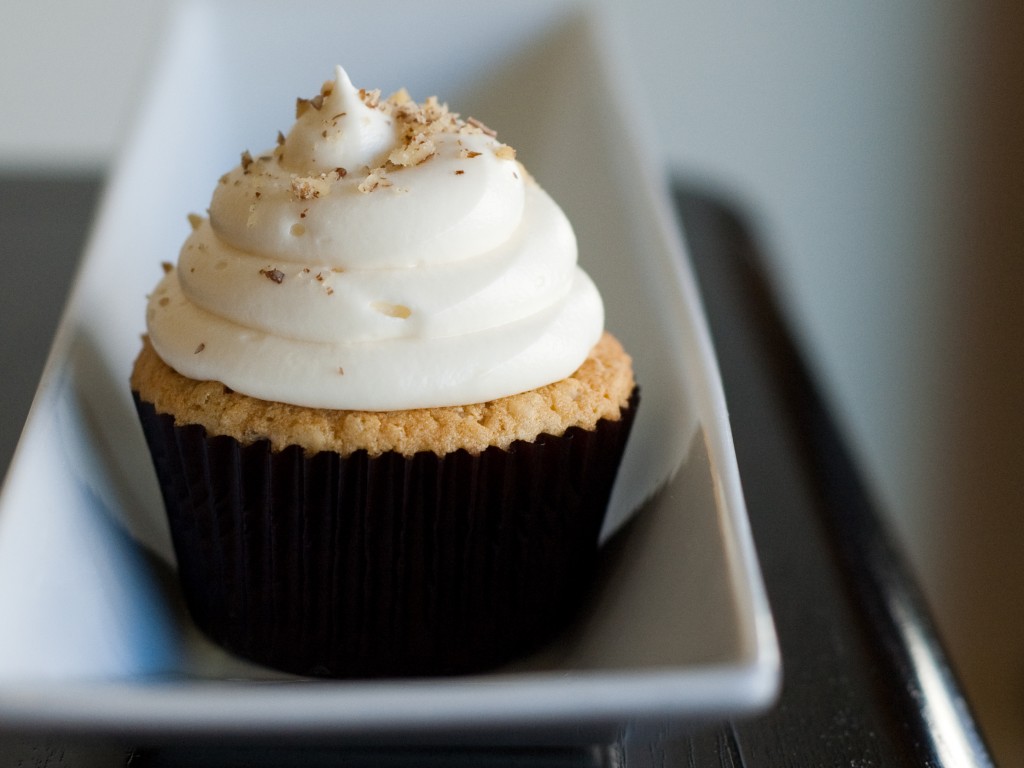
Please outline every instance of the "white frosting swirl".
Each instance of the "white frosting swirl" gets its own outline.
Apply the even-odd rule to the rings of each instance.
[[[547,194],[528,178],[510,150],[474,121],[463,122],[432,99],[419,106],[400,93],[379,104],[376,95],[355,90],[341,67],[315,100],[299,100],[297,123],[275,149],[255,159],[244,153],[242,164],[220,179],[207,219],[197,218],[178,260],[151,296],[147,316],[150,337],[159,355],[180,373],[194,379],[221,381],[236,391],[267,400],[334,409],[387,410],[477,403],[535,388],[568,376],[580,365],[603,331],[603,307],[597,290],[577,264],[576,241],[568,220]]]

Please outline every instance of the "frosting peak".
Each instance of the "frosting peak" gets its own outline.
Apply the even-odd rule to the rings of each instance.
[[[561,210],[515,161],[515,152],[474,118],[462,119],[433,97],[418,105],[403,90],[381,101],[379,93],[356,89],[340,66],[314,99],[298,99],[296,123],[274,148],[255,157],[243,152],[242,163],[219,179],[207,219],[195,216],[176,269],[169,271],[150,299],[147,318],[152,343],[163,360],[188,378],[219,381],[239,392],[267,400],[334,409],[388,410],[477,403],[539,387],[570,375],[583,361],[603,330],[603,307],[595,286],[578,267],[575,234]]]
[[[357,169],[365,166],[372,168],[383,164],[396,141],[396,120],[376,106],[379,95],[355,89],[343,67],[337,66],[334,80],[325,82],[319,94],[311,99],[297,99],[296,122],[283,143],[287,151],[280,150],[282,167],[301,173],[331,172],[338,168]]]

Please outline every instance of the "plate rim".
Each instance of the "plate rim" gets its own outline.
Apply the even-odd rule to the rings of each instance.
[[[722,535],[730,552],[730,567],[738,571],[731,582],[745,586],[742,611],[750,626],[736,663],[625,672],[587,671],[560,678],[548,674],[486,675],[464,681],[447,679],[328,684],[313,689],[305,683],[206,681],[105,681],[65,683],[0,682],[0,732],[13,729],[135,733],[220,733],[286,724],[289,731],[348,737],[371,730],[392,735],[464,728],[505,733],[520,728],[539,730],[568,725],[601,727],[626,720],[634,722],[752,713],[767,708],[777,697],[781,683],[781,659],[774,625],[752,538],[719,370],[701,298],[684,244],[681,229],[670,207],[666,178],[644,148],[654,147],[654,132],[641,114],[625,114],[622,102],[613,99],[612,116],[641,139],[627,143],[643,182],[639,184],[672,262],[670,266],[686,298],[685,311],[694,337],[694,351],[707,375],[696,378],[697,411],[709,420],[700,431],[709,454],[721,515],[729,530]],[[88,260],[81,259],[44,371],[0,496],[0,535],[7,487],[16,470],[21,444],[36,422],[70,346],[69,321]],[[436,721],[410,709],[405,716],[393,710],[375,719],[362,716],[339,717],[339,709],[358,701],[394,695],[397,685],[404,695],[421,702],[441,694],[475,707],[460,718],[440,713]],[[261,719],[258,708],[245,707],[255,687],[273,687],[279,700],[315,700],[333,705],[327,715],[297,723],[291,718]],[[606,11],[590,6],[578,9],[593,45],[613,53],[617,48]],[[634,81],[627,56],[619,56],[613,63],[609,56],[598,56],[604,68],[602,82],[615,89]],[[208,709],[231,709],[228,717],[189,717],[186,706],[200,689]],[[628,707],[593,694],[610,686],[634,692]],[[722,693],[711,707],[690,692],[704,685],[715,685]],[[102,217],[121,169],[115,165],[99,210]],[[179,2],[172,15],[179,24],[196,2]],[[522,706],[522,700],[550,697],[559,694],[543,708]],[[500,711],[478,705],[503,698]],[[93,227],[85,253],[91,252],[99,227]],[[648,695],[641,701],[631,687],[640,683]],[[521,703],[509,710],[509,693]],[[575,706],[558,708],[555,704],[568,701]]]

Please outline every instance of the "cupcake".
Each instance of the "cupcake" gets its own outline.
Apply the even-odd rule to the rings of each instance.
[[[300,675],[369,677],[453,674],[489,669],[539,647],[570,619],[592,576],[602,521],[638,399],[630,357],[605,329],[601,295],[577,263],[576,239],[564,214],[490,129],[473,117],[462,119],[434,97],[417,104],[403,90],[389,97],[354,87],[341,67],[314,98],[297,100],[295,126],[265,153],[243,152],[240,164],[218,180],[207,217],[191,216],[192,232],[148,300],[146,334],[130,382],[163,494],[186,604],[200,630],[239,657]]]

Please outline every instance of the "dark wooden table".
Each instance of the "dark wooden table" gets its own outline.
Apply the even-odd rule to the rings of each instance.
[[[781,644],[785,680],[778,704],[760,717],[704,725],[685,737],[675,735],[651,742],[605,745],[586,750],[336,750],[310,745],[302,748],[243,745],[63,743],[58,735],[48,741],[0,738],[0,765],[265,766],[627,766],[971,766],[992,764],[919,594],[845,445],[779,314],[756,241],[733,206],[682,182],[675,188],[675,199],[699,279],[721,367],[752,528]],[[101,186],[99,177],[65,178],[0,175],[0,359],[6,392],[0,402],[0,466],[6,470],[45,358]]]

